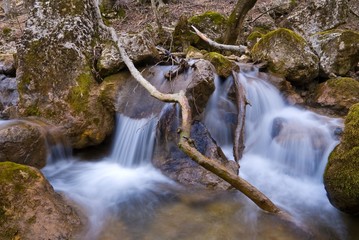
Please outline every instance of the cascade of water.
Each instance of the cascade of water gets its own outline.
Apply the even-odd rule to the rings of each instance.
[[[337,211],[331,206],[327,198],[322,182],[322,178],[327,159],[329,154],[338,142],[333,130],[342,126],[342,122],[337,119],[328,118],[311,112],[287,105],[276,88],[258,77],[258,70],[251,69],[238,72],[238,78],[245,90],[247,99],[250,103],[247,108],[245,135],[245,151],[241,163],[240,174],[246,179],[257,187],[274,201],[300,219],[308,219],[310,215],[320,221],[325,222],[335,228],[339,228],[343,223],[339,220]],[[220,127],[212,124],[222,117],[218,115],[211,115],[207,114],[205,122],[211,133],[221,131],[225,132],[225,124]],[[221,110],[206,110],[219,114]],[[224,96],[228,93],[215,93]],[[224,91],[219,86],[218,91]]]
[[[111,159],[116,162],[120,165],[126,167],[134,167],[143,164],[150,163],[151,158],[155,140],[155,132],[154,130],[157,122],[157,118],[146,119],[142,119],[134,120],[123,116],[119,116],[117,122],[117,129],[115,135],[115,142],[112,149]]]
[[[97,234],[99,233],[105,221],[109,216],[118,214],[122,211],[126,210],[124,206],[129,202],[138,202],[135,208],[141,209],[145,206],[156,201],[156,197],[167,192],[154,187],[160,183],[172,183],[150,164],[153,149],[155,134],[156,118],[148,119],[133,119],[123,116],[119,116],[117,120],[118,125],[115,138],[115,142],[112,153],[109,157],[103,158],[96,162],[85,162],[74,159],[64,159],[50,162],[42,171],[54,187],[56,191],[63,192],[72,199],[83,207],[89,220],[90,229],[86,235],[86,239],[96,239]]]
[[[212,136],[216,141],[219,146],[221,146],[227,156],[230,157],[233,153],[232,149],[233,135],[233,131],[234,123],[237,117],[236,115],[237,111],[235,104],[229,100],[228,95],[230,88],[234,82],[232,77],[227,78],[224,82],[219,76],[215,76],[215,90],[211,96],[205,110],[204,124],[206,125],[210,132]]]

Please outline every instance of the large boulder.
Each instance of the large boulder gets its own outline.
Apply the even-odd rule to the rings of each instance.
[[[351,108],[346,118],[344,132],[340,143],[329,156],[329,160],[324,175],[324,184],[330,201],[334,206],[340,210],[353,215],[359,215],[359,145],[359,104],[355,104]]]
[[[46,165],[46,163],[48,152],[48,144],[46,138],[46,133],[44,127],[34,122],[26,121],[8,121],[4,123],[0,123],[0,162],[10,161],[16,163],[23,164],[35,167],[40,169]]]
[[[131,60],[136,64],[140,64],[146,62],[147,64],[159,59],[159,54],[153,41],[148,31],[144,31],[134,34],[127,33],[120,34],[119,38]],[[101,56],[97,62],[96,66],[101,76],[105,77],[118,72],[126,66],[121,58],[120,53],[116,45],[111,42],[103,44]]]
[[[299,35],[288,29],[281,28],[270,32],[262,37],[253,47],[251,51],[252,56],[255,61],[264,61],[268,63],[268,67],[271,72],[282,75],[289,81],[295,85],[305,85],[318,76],[319,70],[319,59],[310,49],[306,41]]]
[[[98,100],[98,84],[96,80],[94,61],[96,57],[95,48],[103,35],[98,25],[97,6],[93,0],[37,0],[26,25],[18,50],[18,67],[17,71],[18,89],[20,97],[19,112],[20,116],[40,116],[47,119],[52,123],[62,127],[65,134],[70,140],[73,147],[80,148],[102,142],[106,136],[110,134],[114,125],[113,113],[108,111]]]
[[[327,77],[332,75],[345,76],[349,71],[354,69],[357,65],[359,61],[359,33],[353,31],[345,30],[338,30],[333,30],[319,33],[312,35],[310,38],[311,43],[314,50],[320,58],[320,73],[323,77]]]
[[[325,31],[336,27],[346,22],[348,11],[348,0],[308,0],[304,1],[301,1],[299,5],[282,21],[280,25],[284,27],[289,28],[299,33],[304,36],[309,36],[315,33]]]
[[[0,239],[37,239],[41,240],[54,239],[73,239],[75,233],[81,225],[80,219],[72,208],[56,193],[40,171],[34,168],[9,162],[0,162],[0,169]]]
[[[359,102],[359,81],[351,78],[339,78],[335,79],[331,79],[325,82],[320,84],[315,91],[314,96],[313,105],[323,107],[330,109],[334,114],[343,116],[347,114],[350,107],[355,104]]]
[[[195,162],[182,151],[178,147],[179,135],[177,131],[179,124],[179,120],[178,109],[174,106],[168,106],[163,112],[158,124],[156,143],[153,159],[153,164],[163,172],[167,176],[182,184],[200,188],[223,190],[228,189],[230,185],[212,173],[206,170]],[[194,141],[194,144],[199,151],[206,156],[211,158],[226,166],[228,171],[238,174],[238,165],[233,161],[229,161],[213,139],[204,125],[200,122],[195,121],[192,126],[191,137]]]

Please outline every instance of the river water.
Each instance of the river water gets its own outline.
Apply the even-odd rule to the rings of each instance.
[[[46,167],[42,170],[56,190],[62,193],[77,203],[88,220],[86,229],[77,237],[81,239],[304,239],[303,235],[270,215],[264,213],[241,194],[236,192],[217,193],[184,189],[164,176],[150,164],[155,140],[156,117],[141,119],[132,119],[119,114],[111,152],[108,156],[89,161],[77,159],[58,146],[54,149],[58,152],[50,157]],[[239,80],[246,90],[247,98],[251,105],[247,107],[245,143],[246,147],[243,158],[240,162],[240,175],[262,191],[275,203],[292,214],[296,220],[308,226],[315,239],[355,239],[354,227],[356,223],[332,207],[327,199],[322,181],[322,177],[328,155],[338,142],[334,133],[336,129],[342,127],[342,120],[329,118],[304,110],[286,104],[277,89],[258,77],[258,69],[246,69],[237,74]],[[220,146],[225,149],[226,155],[232,158],[232,125],[223,121],[223,114],[231,115],[237,111],[235,107],[228,97],[230,87],[233,83],[233,77],[226,80],[217,78],[215,91],[206,110],[205,123]]]

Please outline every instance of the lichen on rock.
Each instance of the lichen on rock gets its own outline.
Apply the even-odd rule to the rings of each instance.
[[[359,104],[355,104],[351,108],[346,118],[344,132],[340,143],[333,151],[330,155],[324,176],[324,183],[330,202],[337,208],[342,211],[352,215],[359,215],[359,134]]]
[[[336,29],[328,31],[316,33],[310,37],[310,41],[314,50],[320,58],[320,74],[324,77],[328,77],[334,74],[338,76],[345,76],[349,71],[354,69],[357,65],[359,61],[359,33],[353,31]]]
[[[253,47],[251,51],[252,57],[255,61],[263,61],[268,62],[268,67],[271,72],[282,75],[283,76],[294,85],[304,85],[310,82],[319,75],[319,59],[310,49],[306,41],[298,34],[288,29],[281,28],[270,32],[262,37]]]
[[[95,1],[87,0],[83,1],[77,0],[64,1],[46,0],[37,0],[27,23],[18,50],[18,69],[17,73],[18,87],[20,97],[19,108],[19,116],[41,116],[54,124],[62,127],[65,134],[70,140],[73,147],[80,148],[102,142],[106,136],[110,134],[114,125],[112,114],[105,109],[97,99],[98,91],[98,84],[93,73],[94,69],[94,47],[101,41],[100,36],[105,35],[99,27],[96,12]]]

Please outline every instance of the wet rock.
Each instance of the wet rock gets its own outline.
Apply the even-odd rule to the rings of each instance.
[[[310,49],[306,41],[302,37],[288,29],[278,29],[267,34],[260,39],[259,42],[254,45],[251,51],[252,56],[255,61],[263,61],[268,62],[268,69],[272,72],[283,76],[294,85],[303,85],[308,83],[318,76],[319,70],[319,59]]]
[[[348,10],[347,0],[320,0],[322,1],[314,0],[309,0],[307,1],[301,1],[299,5],[282,21],[280,25],[284,27],[289,28],[299,33],[304,36],[309,36],[315,33],[325,31],[336,27],[346,22]]]
[[[95,2],[90,0],[81,1],[77,0],[51,0],[49,1],[37,1],[29,18],[18,48],[18,61],[19,65],[17,71],[18,89],[20,97],[19,108],[19,115],[23,117],[30,116],[40,116],[48,120],[55,125],[62,126],[64,134],[69,138],[73,147],[80,148],[101,143],[112,131],[114,124],[113,113],[108,111],[98,100],[98,84],[95,77],[94,60],[94,46],[102,44],[98,36],[106,36],[98,26]]]
[[[47,156],[48,152],[48,145],[46,139],[46,134],[45,129],[38,124],[24,121],[9,121],[0,124],[0,162],[10,161],[15,163],[27,165],[35,167],[40,169],[46,165]]]
[[[67,205],[60,195],[56,194],[51,186],[38,169],[9,162],[0,162],[0,215],[0,239],[37,239],[41,240],[50,239],[72,239],[76,230],[80,227],[80,219],[71,207]]]
[[[355,104],[351,108],[346,118],[344,132],[342,136],[341,143],[334,149],[330,155],[324,176],[324,183],[330,202],[337,208],[342,211],[352,215],[359,215],[359,170],[359,104]]]
[[[144,62],[149,63],[154,62],[159,59],[159,54],[153,41],[150,35],[147,31],[145,31],[135,34],[122,34],[118,37],[122,42],[131,60],[136,64],[140,64]],[[97,64],[97,68],[100,74],[104,77],[117,72],[126,66],[120,56],[119,50],[115,44],[108,43],[103,46],[103,50],[101,55]]]
[[[350,107],[354,104],[359,102],[359,82],[354,79],[350,78],[338,78],[336,79],[331,79],[325,82],[320,84],[315,91],[314,101],[314,105],[327,108],[331,110],[337,115],[342,115],[340,116],[346,115]]]
[[[359,34],[353,31],[345,30],[332,30],[330,31],[317,33],[310,37],[310,40],[314,50],[320,58],[320,74],[324,77],[328,77],[334,74],[338,76],[345,76],[350,70],[354,70],[355,66],[357,66],[359,59]]]
[[[168,106],[159,120],[157,132],[157,140],[153,160],[153,164],[163,172],[167,176],[182,184],[202,188],[222,190],[230,188],[230,185],[200,166],[179,149],[177,145],[179,136],[177,132],[179,121],[178,109],[174,106]],[[208,131],[202,123],[196,121],[192,126],[191,136],[193,139],[198,150],[203,154],[218,161],[226,166],[228,170],[237,173],[238,169],[238,165],[233,161],[228,161],[222,151],[211,137]]]
[[[192,112],[192,116],[195,118],[200,118],[200,114],[203,112],[208,100],[214,89],[214,79],[215,75],[213,71],[212,66],[208,61],[200,59],[193,62],[191,67],[182,73],[172,79],[167,79],[163,76],[170,71],[177,68],[177,66],[154,66],[141,71],[147,80],[151,83],[160,91],[166,93],[175,93],[184,90],[189,101]],[[127,73],[121,73],[109,77],[104,80],[104,82],[111,82],[113,83],[112,87],[119,89],[117,99],[116,110],[132,118],[140,118],[149,117],[160,113],[164,105],[164,103],[150,96],[148,92]],[[104,99],[110,99],[114,97],[109,96]],[[107,94],[104,90],[103,94],[106,96]]]

